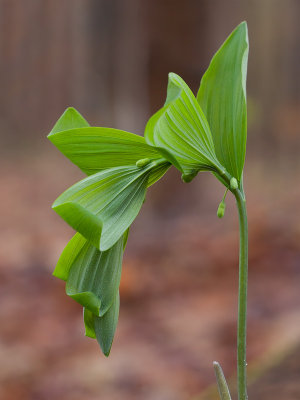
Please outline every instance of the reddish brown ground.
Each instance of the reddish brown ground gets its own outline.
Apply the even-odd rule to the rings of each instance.
[[[139,400],[177,400],[200,399],[216,399],[209,388],[214,382],[212,361],[216,359],[221,362],[227,376],[233,376],[235,369],[235,339],[237,291],[237,222],[233,203],[229,201],[228,212],[223,222],[216,219],[215,212],[221,192],[212,179],[208,179],[206,189],[213,194],[202,195],[200,189],[196,196],[205,211],[189,211],[190,204],[185,196],[179,193],[177,184],[171,188],[175,206],[170,211],[162,185],[150,195],[144,211],[132,230],[125,258],[122,278],[120,320],[110,358],[104,359],[96,342],[83,336],[81,308],[64,294],[64,283],[52,277],[51,273],[61,250],[72,232],[50,209],[51,203],[61,191],[82,176],[59,157],[54,159],[42,154],[39,159],[21,159],[14,165],[8,160],[2,161],[0,182],[1,186],[0,279],[0,400],[7,400]],[[299,194],[299,188],[279,191],[276,180],[265,187],[261,184],[259,173],[253,171],[248,181],[250,232],[249,311],[248,316],[248,360],[252,378],[258,375],[256,384],[250,387],[250,400],[292,400],[300,398],[300,251]],[[277,194],[276,200],[272,200],[273,193]]]

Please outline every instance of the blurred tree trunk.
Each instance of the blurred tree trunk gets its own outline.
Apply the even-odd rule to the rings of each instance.
[[[147,63],[148,59],[148,33],[145,27],[145,11],[147,4],[138,0],[129,0],[125,2],[122,0],[116,0],[116,9],[115,30],[113,52],[113,76],[114,102],[114,120],[115,124],[118,128],[143,134],[148,110],[148,67]]]
[[[45,0],[41,2],[34,0],[21,1],[15,0],[1,0],[0,5],[0,57],[2,61],[0,65],[0,84],[1,88],[0,105],[0,127],[5,140],[20,144],[16,137],[27,140],[27,136],[43,129],[48,129],[67,106],[72,105],[79,107],[84,104],[90,90],[88,83],[86,52],[89,46],[87,39],[88,28],[86,24],[87,14],[87,4],[82,0]],[[13,137],[7,137],[4,132],[10,132]],[[26,135],[23,134],[26,126]]]
[[[0,129],[3,140],[17,145],[31,142],[33,136],[40,137],[42,131],[47,132],[64,108],[71,105],[79,108],[92,124],[107,125],[142,133],[147,118],[164,103],[166,92],[168,71],[180,73],[195,92],[212,56],[232,29],[243,19],[247,19],[249,25],[250,47],[248,93],[249,97],[249,148],[260,149],[262,156],[272,152],[272,161],[287,163],[291,158],[285,155],[297,155],[299,151],[300,121],[299,30],[300,1],[294,0],[227,0],[192,0],[185,2],[178,0],[149,0],[144,2],[136,0],[25,0],[0,0]]]
[[[293,161],[293,155],[299,154],[300,120],[299,114],[300,104],[300,79],[298,71],[300,58],[299,53],[299,25],[296,21],[300,13],[300,2],[293,0],[287,0],[283,3],[279,0],[254,0],[246,6],[250,31],[249,87],[250,98],[254,103],[254,115],[249,117],[254,118],[255,131],[259,134],[253,142],[256,149],[261,151],[261,156],[270,155],[273,166],[275,163],[278,169],[290,167],[289,162]]]

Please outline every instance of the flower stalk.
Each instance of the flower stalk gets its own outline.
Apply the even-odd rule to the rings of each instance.
[[[246,351],[247,307],[247,294],[248,272],[248,229],[246,205],[245,195],[239,188],[233,192],[235,196],[239,217],[239,233],[240,237],[239,258],[239,277],[238,314],[237,337],[237,372],[238,394],[238,400],[248,400],[247,391],[247,372]]]

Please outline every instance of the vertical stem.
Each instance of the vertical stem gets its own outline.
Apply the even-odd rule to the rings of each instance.
[[[246,203],[244,193],[238,189],[234,191],[236,199],[239,217],[240,247],[239,252],[239,285],[238,308],[237,344],[237,368],[238,400],[247,400],[248,398],[247,394],[246,353],[246,334],[247,312],[247,292],[248,270],[248,228],[246,207]]]

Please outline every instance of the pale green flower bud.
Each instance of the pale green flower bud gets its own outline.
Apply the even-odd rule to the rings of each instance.
[[[188,183],[192,181],[196,175],[197,175],[198,171],[194,171],[196,172],[193,172],[189,174],[182,174],[181,178],[183,182]]]
[[[223,217],[225,213],[226,205],[223,199],[219,205],[217,212],[218,219],[219,218],[223,218]]]
[[[140,168],[141,168],[149,164],[151,160],[148,158],[144,158],[146,159],[141,159],[136,162],[136,166]]]
[[[238,189],[238,183],[236,178],[232,177],[230,180],[230,187],[233,191],[234,190]]]

